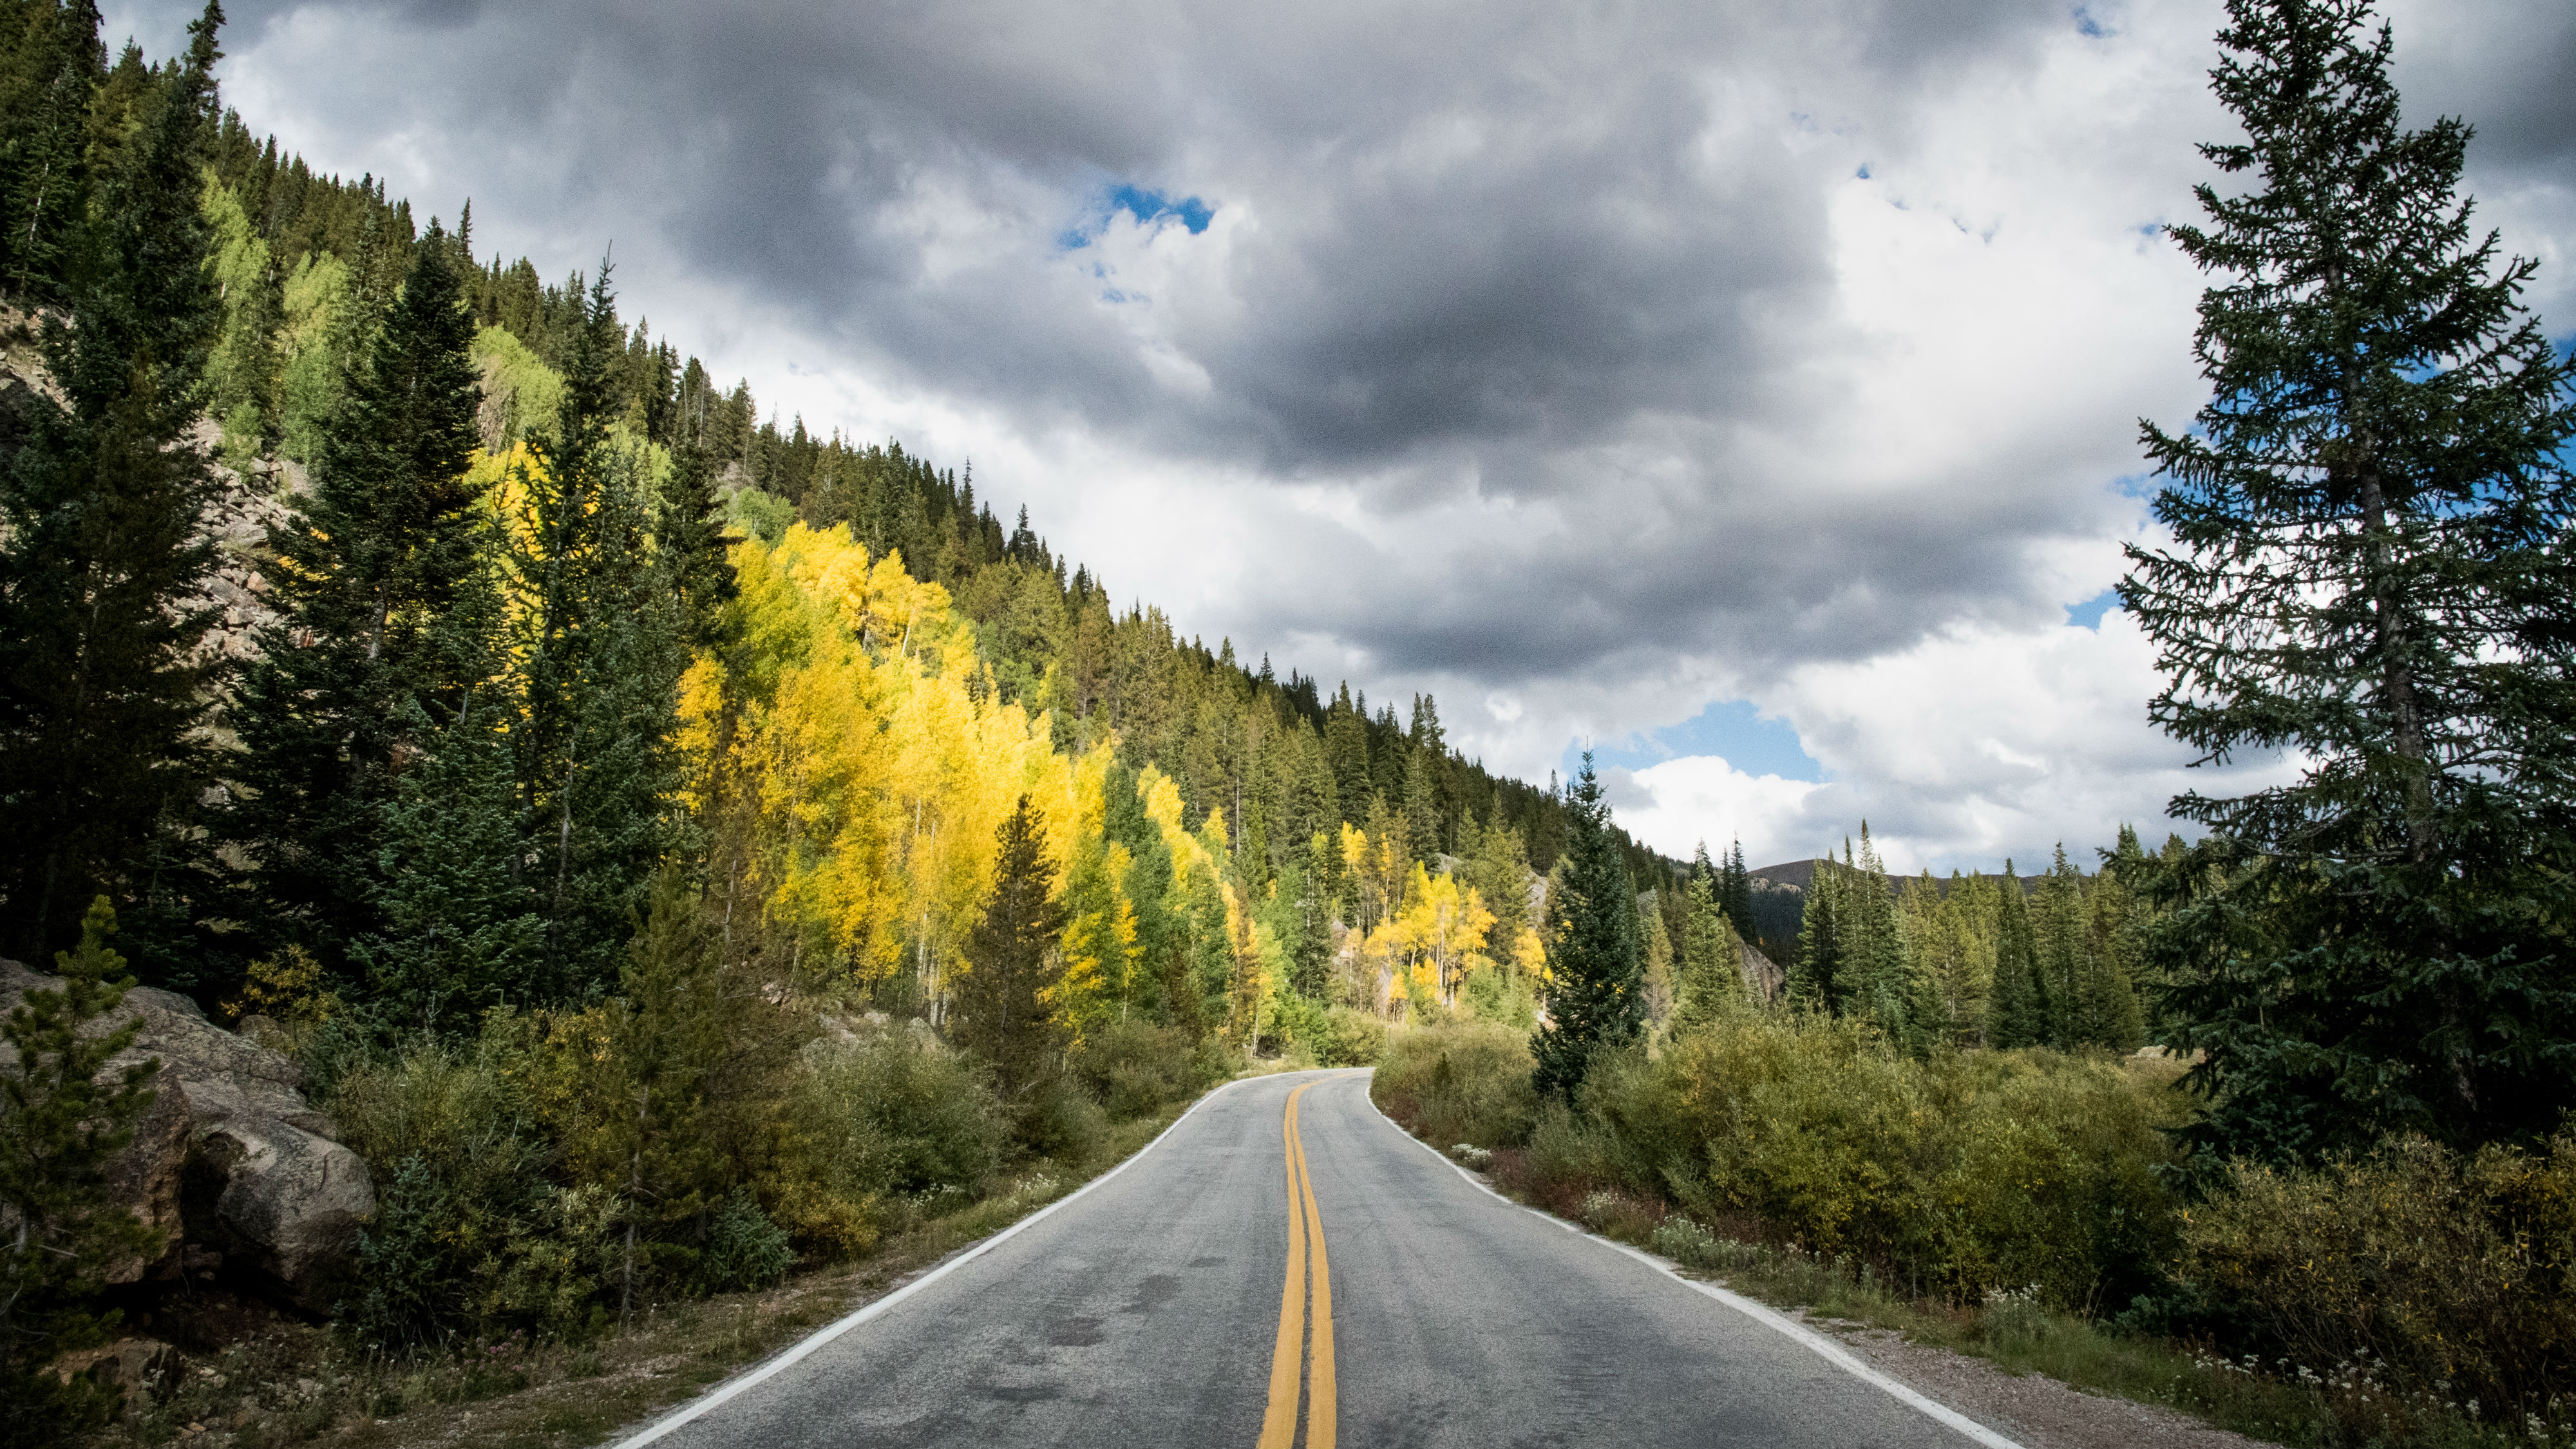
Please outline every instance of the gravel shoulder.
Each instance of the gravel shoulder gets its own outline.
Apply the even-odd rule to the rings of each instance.
[[[1951,1408],[2007,1433],[2028,1449],[2254,1449],[2263,1442],[2210,1426],[2168,1408],[2085,1392],[2039,1374],[2010,1374],[1986,1360],[1911,1340],[1892,1330],[1871,1328],[1845,1320],[1812,1316],[1801,1309],[1790,1315],[1836,1338],[1863,1361]]]

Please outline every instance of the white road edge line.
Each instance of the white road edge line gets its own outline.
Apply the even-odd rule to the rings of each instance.
[[[1989,1449],[2025,1449],[2019,1443],[1868,1366],[1834,1341],[1762,1304],[1714,1284],[1681,1276],[1669,1262],[1504,1196],[1436,1148],[1412,1134],[1377,1107],[1372,1094],[1369,1104],[1402,1139],[1430,1153],[1471,1185],[1508,1206],[1523,1210],[1639,1261],[1688,1288],[1712,1298],[1795,1341],[1849,1373]]]
[[[1158,1135],[1119,1164],[1074,1191],[1002,1229],[907,1284],[830,1323],[749,1372],[726,1381],[634,1435],[616,1443],[612,1449],[641,1449],[713,1410],[805,1358],[833,1340],[871,1320],[1113,1178],[1152,1151],[1195,1112],[1231,1087],[1270,1077],[1242,1077],[1210,1090]]]

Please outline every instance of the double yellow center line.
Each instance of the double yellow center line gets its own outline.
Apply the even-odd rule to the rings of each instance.
[[[1287,1098],[1283,1126],[1288,1193],[1289,1252],[1266,1410],[1256,1449],[1292,1449],[1301,1385],[1306,1389],[1306,1449],[1335,1449],[1335,1391],[1330,1278],[1323,1229],[1298,1129],[1299,1099],[1314,1083],[1295,1088]],[[1310,1353],[1306,1331],[1310,1297],[1313,1329]]]

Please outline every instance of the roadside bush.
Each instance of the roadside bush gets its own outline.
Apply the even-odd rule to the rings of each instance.
[[[851,1199],[967,1188],[997,1167],[1005,1143],[1006,1117],[983,1076],[966,1057],[907,1031],[888,1031],[851,1042],[818,1042],[805,1049],[806,1070],[795,1075],[790,1113],[804,1140],[809,1169],[832,1190]]]
[[[783,1279],[796,1260],[788,1232],[770,1219],[747,1194],[736,1194],[715,1215],[698,1265],[703,1288],[711,1293],[770,1287]]]
[[[1672,1043],[1657,1064],[1632,1058],[1586,1082],[1585,1106],[1607,1127],[1626,1181],[1676,1197],[1690,1211],[1713,1219],[1750,1212],[1791,1244],[1820,1255],[1853,1254],[1951,1302],[1978,1302],[1989,1289],[2037,1287],[2046,1300],[2081,1309],[2121,1301],[2160,1282],[2175,1248],[2176,1206],[2155,1170],[2168,1156],[2159,1127],[2176,1122],[2182,1109],[2165,1076],[2041,1051],[1954,1053],[1916,1061],[1852,1022],[1749,1015],[1722,1020]]]
[[[1327,1011],[1323,1028],[1313,1046],[1318,1065],[1329,1067],[1370,1066],[1384,1057],[1388,1039],[1387,1027],[1372,1013],[1348,1006],[1336,1005]]]
[[[1297,1057],[1320,1064],[1320,1049],[1328,1031],[1328,1009],[1322,1003],[1289,989],[1279,989],[1270,998],[1269,1038],[1279,1043],[1281,1055]]]
[[[1599,1054],[1574,1107],[1538,1103],[1529,1088],[1530,1055],[1519,1034],[1485,1023],[1460,1023],[1396,1034],[1374,1087],[1382,1106],[1432,1141],[1526,1148],[1496,1170],[1551,1210],[1579,1217],[1597,1193],[1643,1204],[1669,1200],[1701,1222],[1757,1222],[1780,1245],[1822,1258],[1852,1257],[1924,1293],[1973,1304],[1990,1289],[2037,1287],[2047,1301],[2087,1310],[2161,1285],[2175,1251],[2176,1205],[2155,1171],[2168,1155],[2159,1127],[2180,1120],[2169,1072],[2039,1052],[1952,1053],[1917,1061],[1856,1022],[1743,1013],[1674,1039],[1652,1060],[1641,1047]],[[1643,1237],[1652,1214],[1620,1213],[1621,1236]]]
[[[1076,1080],[1094,1096],[1112,1119],[1124,1120],[1146,1115],[1193,1095],[1222,1073],[1209,1053],[1202,1052],[1184,1028],[1132,1021],[1110,1024],[1088,1037],[1070,1056],[1069,1065]]]
[[[477,1279],[513,1245],[542,1230],[555,1189],[545,1174],[549,1149],[533,1129],[530,1107],[511,1072],[506,1043],[490,1038],[461,1046],[425,1040],[390,1058],[367,1060],[344,1069],[326,1105],[344,1141],[375,1167],[379,1191],[378,1212],[361,1231],[357,1249],[359,1297],[344,1309],[363,1336],[391,1347],[419,1346],[478,1323]]]
[[[1015,1135],[1018,1145],[1036,1156],[1078,1161],[1086,1157],[1108,1133],[1107,1113],[1076,1082],[1060,1076],[1036,1085],[1018,1114]]]
[[[2491,1421],[2508,1407],[2527,1412],[2576,1391],[2576,1149],[2576,1122],[2534,1152],[2494,1145],[2466,1158],[2418,1136],[2391,1140],[2367,1158],[2300,1173],[2238,1165],[2226,1190],[2192,1210],[2182,1235],[2184,1275],[2231,1304],[2266,1352],[2321,1375],[2345,1365],[2382,1365],[2379,1377],[2463,1403],[2478,1398]]]
[[[1532,1059],[1523,1034],[1491,1023],[1454,1020],[1389,1034],[1385,1056],[1373,1077],[1371,1091],[1379,1106],[1431,1141],[1467,1142],[1490,1148],[1516,1146],[1528,1140],[1537,1104],[1530,1082]]]

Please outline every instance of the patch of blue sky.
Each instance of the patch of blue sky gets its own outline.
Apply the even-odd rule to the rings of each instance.
[[[2076,6],[2072,14],[2078,32],[2089,38],[2105,38],[2115,33],[2092,14],[2088,6]]]
[[[2120,601],[2116,589],[2106,589],[2101,593],[2082,602],[2065,606],[2068,625],[2098,631],[2103,618],[2108,611],[2119,606]]]
[[[1162,191],[1141,187],[1129,181],[1103,189],[1082,221],[1058,235],[1058,248],[1072,251],[1087,246],[1104,226],[1121,211],[1131,215],[1141,225],[1149,225],[1166,217],[1178,220],[1191,235],[1203,234],[1213,219],[1214,208],[1197,195],[1174,197]]]
[[[1752,776],[1777,775],[1785,779],[1820,782],[1826,777],[1822,766],[1806,753],[1794,729],[1784,720],[1763,717],[1749,701],[1713,703],[1692,719],[1658,730],[1640,732],[1622,740],[1596,741],[1592,746],[1596,768],[1642,769],[1681,756],[1720,756],[1736,771]],[[1579,741],[1567,746],[1560,772],[1569,778],[1579,769],[1584,746]]]

